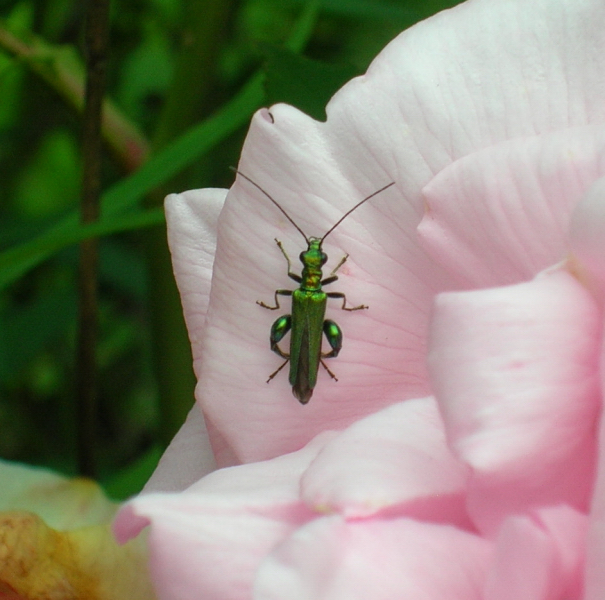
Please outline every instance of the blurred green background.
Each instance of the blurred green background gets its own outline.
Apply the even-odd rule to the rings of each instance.
[[[324,106],[332,94],[351,77],[363,73],[376,54],[403,29],[453,4],[455,0],[322,0],[115,0],[111,5],[111,44],[106,95],[111,103],[104,125],[103,216],[97,224],[84,228],[77,223],[81,181],[80,120],[84,74],[83,24],[85,5],[81,0],[26,0],[0,3],[0,454],[2,458],[50,467],[66,474],[77,473],[77,401],[74,383],[76,361],[78,241],[92,235],[100,235],[98,381],[97,433],[90,441],[97,458],[97,477],[113,497],[122,498],[138,491],[193,403],[193,379],[189,346],[169,265],[161,204],[165,193],[209,186],[229,187],[233,177],[227,166],[236,165],[249,120],[255,109],[284,100],[318,119],[325,119]]]

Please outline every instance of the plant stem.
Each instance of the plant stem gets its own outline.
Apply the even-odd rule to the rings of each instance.
[[[97,413],[97,366],[96,359],[98,296],[97,298],[98,238],[91,238],[81,243],[79,269],[79,315],[76,366],[77,421],[78,425],[78,466],[80,474],[91,477],[96,475],[95,449]],[[85,29],[87,73],[82,133],[83,172],[81,206],[81,220],[84,224],[96,221],[99,216],[101,177],[101,117],[105,84],[109,23],[109,0],[88,0]]]
[[[17,58],[65,99],[67,103],[79,112],[83,111],[85,91],[84,69],[76,50],[70,46],[57,46],[48,43],[43,39],[30,32],[25,41],[9,30],[4,21],[0,18],[0,48]],[[103,115],[102,130],[104,138],[120,167],[127,173],[133,172],[145,162],[149,151],[147,141],[136,125],[125,116],[112,101],[106,98],[103,102]]]

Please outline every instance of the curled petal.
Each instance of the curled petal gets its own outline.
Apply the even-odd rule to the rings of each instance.
[[[210,293],[212,272],[216,248],[217,222],[228,190],[218,189],[188,191],[167,196],[165,204],[168,238],[176,281],[178,286],[192,349],[194,371],[199,377],[203,334]],[[184,488],[215,468],[215,462],[205,424],[199,407],[195,406],[190,412],[186,421],[164,454],[152,477],[145,487],[145,491],[176,491]]]
[[[224,203],[228,191],[223,189],[205,189],[184,192],[180,194],[171,194],[166,198],[165,207],[169,243],[175,276],[180,293],[186,322],[192,347],[195,374],[198,375],[201,349],[200,345],[208,304],[213,264],[216,250],[218,217]]]
[[[435,400],[431,398],[409,400],[394,405],[357,422],[324,447],[304,475],[302,481],[302,494],[307,503],[318,511],[338,512],[348,518],[358,518],[387,513],[458,524],[466,524],[464,499],[468,468],[453,456],[446,444],[444,428]]]
[[[543,275],[529,283],[481,291],[442,294],[437,298],[435,316],[432,326],[430,362],[435,390],[445,421],[447,434],[455,453],[473,469],[469,493],[469,511],[481,530],[492,532],[507,514],[526,510],[530,507],[565,502],[585,511],[591,491],[595,457],[594,428],[600,405],[598,366],[601,338],[601,315],[591,295],[568,273],[560,271]]]

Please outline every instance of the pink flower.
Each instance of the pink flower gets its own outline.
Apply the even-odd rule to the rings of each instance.
[[[601,600],[605,595],[605,451],[599,448],[605,267],[605,5],[599,0],[472,0],[405,31],[378,56],[366,75],[349,83],[330,101],[327,123],[317,123],[289,106],[277,105],[254,116],[239,167],[282,204],[307,235],[321,235],[356,202],[393,180],[397,184],[365,204],[332,233],[324,246],[333,267],[345,251],[351,254],[333,288],[371,309],[350,314],[330,308],[346,335],[343,351],[331,364],[339,382],[322,372],[314,395],[307,407],[293,400],[285,372],[264,383],[281,362],[268,348],[268,331],[276,315],[257,306],[255,300],[270,302],[274,289],[286,287],[286,264],[272,239],[277,237],[293,257],[302,249],[300,235],[257,188],[239,177],[225,199],[225,190],[204,190],[169,197],[167,204],[171,246],[199,379],[196,396],[206,418],[207,438],[198,412],[193,412],[143,495],[126,504],[116,522],[117,536],[127,540],[148,524],[153,576],[160,599],[350,600],[363,599]]]

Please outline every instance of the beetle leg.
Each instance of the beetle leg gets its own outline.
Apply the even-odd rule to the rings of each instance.
[[[342,299],[343,301],[341,308],[343,310],[350,311],[354,311],[363,309],[367,309],[369,307],[366,305],[361,305],[353,307],[347,307],[346,305],[347,301],[344,293],[336,292],[330,292],[326,294],[328,298],[335,299]]]
[[[336,273],[340,268],[347,260],[349,255],[345,254],[341,260],[326,278],[321,281],[322,285],[326,285],[332,283],[338,279]]]
[[[302,283],[302,277],[292,271],[291,261],[288,255],[283,247],[282,242],[276,238],[275,239],[276,243],[286,260],[288,265],[288,276],[292,279],[298,283]]]
[[[279,348],[278,344],[290,330],[292,320],[291,315],[283,315],[276,320],[271,327],[270,336],[270,344],[271,350],[283,358],[289,359],[290,355],[284,352]]]
[[[337,357],[342,347],[343,337],[342,331],[338,325],[333,321],[329,319],[326,319],[323,324],[323,331],[329,344],[332,349],[330,352],[320,354],[322,358],[328,358]]]
[[[278,295],[288,296],[292,296],[293,290],[279,289],[275,291],[274,298],[275,306],[270,306],[263,302],[257,300],[256,303],[260,306],[267,309],[271,310],[275,310],[281,307],[278,300]]]
[[[289,357],[288,357],[277,370],[270,375],[266,382],[267,383],[268,383],[283,369],[290,360]]]
[[[267,384],[277,375],[290,360],[290,355],[282,351],[278,344],[291,329],[291,315],[285,315],[278,318],[272,325],[270,335],[270,344],[271,350],[286,360],[284,362],[275,372],[273,372],[267,380]]]
[[[320,362],[332,379],[338,382],[338,379],[332,371],[330,370],[322,359],[336,357],[339,353],[342,347],[343,334],[340,328],[333,320],[326,319],[323,324],[323,331],[329,344],[332,349],[330,352],[324,353],[321,354]]]
[[[332,379],[337,382],[339,380],[338,379],[332,371],[330,370],[322,359],[320,359],[320,362],[323,367],[327,372]]]

